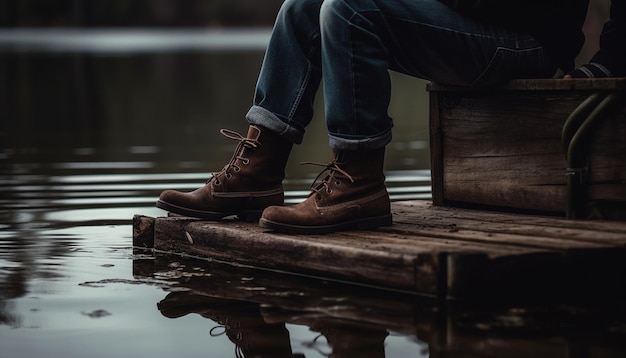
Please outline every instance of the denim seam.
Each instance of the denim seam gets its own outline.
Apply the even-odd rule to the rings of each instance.
[[[310,63],[307,67],[306,75],[305,75],[302,83],[300,86],[295,99],[291,108],[288,115],[289,121],[291,121],[291,120],[295,114],[300,104],[302,98],[306,89],[306,87],[309,81],[311,73],[311,67]]]
[[[473,85],[478,81],[483,78],[484,74],[491,70],[492,66],[497,59],[499,55],[503,55],[507,56],[513,53],[517,54],[528,53],[534,51],[542,50],[541,46],[531,48],[521,49],[514,49],[507,47],[499,46],[495,49],[494,53],[485,69],[476,77],[472,84]],[[544,51],[541,51],[541,59],[542,63],[545,63]]]
[[[349,51],[350,61],[350,67],[351,65],[350,73],[351,89],[352,93],[348,96],[351,102],[351,115],[354,116],[348,120],[355,123],[357,122],[356,115],[357,108],[356,101],[356,96],[357,90],[355,76],[354,50],[353,35],[353,31],[352,26],[348,26],[348,34],[350,41],[350,47]],[[349,20],[349,24],[354,24],[353,20],[356,14],[354,11]]]
[[[310,80],[312,71],[312,66],[310,62],[311,61],[307,61],[307,71],[302,83],[297,93],[296,97],[292,106],[289,112],[288,117],[289,121],[292,120],[300,104],[301,100],[304,95],[307,86]],[[320,36],[318,34],[314,34],[311,38],[311,43],[314,43],[315,38]],[[314,48],[311,48],[307,58],[310,58]]]
[[[353,29],[356,25],[354,20],[356,16],[361,16],[366,19],[368,18],[362,14],[368,12],[381,13],[379,9],[364,9],[360,11],[357,11],[351,8],[352,12],[351,16],[347,20],[349,25],[348,28],[348,36],[350,40],[350,50],[349,57],[350,55],[351,72],[350,70],[351,78],[351,86],[353,93],[349,96],[351,101],[352,110],[350,111],[354,118],[350,118],[350,121],[358,125],[357,111],[356,96],[358,88],[357,88],[354,74],[356,73],[355,68],[354,62],[355,58],[354,53],[354,46],[352,41],[353,37]]]
[[[468,36],[474,38],[484,38],[504,40],[510,41],[516,39],[517,33],[514,32],[512,37],[510,36],[501,36],[497,37],[476,33],[460,31],[446,27],[438,26],[428,23],[416,21],[412,21],[402,18],[391,16],[384,16],[387,18],[392,19],[396,21],[408,23],[415,25],[426,27],[452,33]]]

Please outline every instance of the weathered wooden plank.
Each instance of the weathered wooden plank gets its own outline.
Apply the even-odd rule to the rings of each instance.
[[[449,227],[460,222],[475,228],[482,228],[487,232],[493,223],[498,230],[517,231],[526,229],[529,236],[535,235],[539,229],[551,237],[556,237],[574,241],[570,244],[576,247],[576,243],[586,240],[592,242],[601,242],[608,246],[624,246],[626,242],[626,222],[620,222],[593,220],[568,220],[559,216],[521,215],[523,214],[481,210],[469,210],[461,208],[434,206],[428,201],[414,200],[416,201],[399,201],[393,203],[394,212],[401,214],[402,220],[408,220],[412,223],[423,225],[423,223],[412,222],[418,217],[436,225]],[[400,220],[399,215],[393,220]],[[402,213],[406,212],[406,216]]]
[[[155,227],[155,249],[188,254],[230,262],[236,262],[274,269],[280,269],[303,274],[317,275],[324,273],[334,277],[375,284],[385,284],[398,289],[415,289],[414,274],[415,256],[410,256],[400,252],[386,252],[379,250],[371,250],[324,241],[324,236],[302,236],[292,237],[264,232],[258,225],[251,223],[234,223],[186,222],[165,218],[157,220]],[[390,271],[396,272],[393,276],[388,276]]]
[[[491,91],[495,90],[502,91],[585,91],[608,90],[621,90],[626,89],[626,78],[594,78],[592,79],[573,79],[569,80],[559,79],[518,79],[509,81],[506,83],[490,86],[484,86],[472,88],[473,91]],[[427,90],[432,91],[467,91],[468,87],[447,85],[431,82],[427,83]]]
[[[444,118],[443,151],[445,155],[443,161],[443,182],[445,195],[448,200],[489,205],[559,212],[563,212],[565,207],[566,169],[568,165],[561,143],[560,134],[564,121],[581,99],[563,98],[558,104],[558,109],[566,109],[565,114],[542,100],[532,103],[532,98],[527,101],[522,100],[518,94],[513,100],[504,95],[495,95],[482,102],[474,96],[465,97],[459,105],[464,113],[446,115],[445,110],[440,113]],[[615,127],[614,122],[607,122],[599,128],[591,146],[590,179],[594,194],[602,193],[604,183],[610,182],[625,183],[626,163],[622,154],[616,155],[615,151],[626,152],[626,141],[612,139],[615,134],[626,135],[626,125]],[[496,103],[517,103],[511,108],[492,108]],[[543,110],[547,114],[539,114]],[[626,117],[626,109],[622,117]]]
[[[265,231],[253,223],[235,221],[211,222],[179,217],[157,218],[135,217],[134,229],[144,224],[144,231],[134,230],[135,244],[150,241],[148,232],[154,231],[154,246],[157,251],[251,266],[303,275],[315,276],[448,299],[485,296],[512,297],[526,297],[539,287],[541,294],[556,295],[580,289],[581,279],[589,280],[584,286],[590,294],[612,288],[618,291],[626,289],[626,223],[599,221],[574,221],[556,217],[535,216],[435,206],[425,201],[392,202],[394,225],[371,231],[350,231],[318,236],[289,236]]]
[[[135,215],[133,219],[133,246],[138,247],[146,248],[150,248],[154,247],[154,224],[155,220],[154,218],[141,215]]]
[[[453,231],[464,230],[480,232],[484,235],[478,235],[478,239],[498,242],[498,237],[493,234],[508,234],[517,236],[502,236],[502,244],[512,245],[517,244],[532,247],[553,248],[616,247],[626,247],[626,223],[600,221],[596,220],[578,221],[567,220],[559,217],[536,216],[462,209],[433,206],[427,201],[406,201],[394,203],[394,222],[398,224],[407,224],[408,230],[414,231],[418,228],[439,227],[455,229]]]
[[[624,291],[626,249],[626,223],[591,221],[585,222],[546,217],[468,210],[446,207],[431,207],[429,203],[421,201],[394,202],[395,222],[402,228],[406,222],[409,231],[421,232],[423,229],[413,229],[432,225],[443,227],[455,226],[461,233],[467,228],[479,229],[482,234],[471,236],[455,236],[454,240],[468,240],[494,244],[519,245],[544,249],[515,255],[485,256],[476,255],[468,256],[448,252],[446,294],[447,298],[475,296],[477,292],[493,291],[493,287],[508,287],[508,294],[524,297],[528,290],[540,290],[545,293],[558,291],[571,292],[586,276],[587,288],[586,294],[591,295],[612,286],[619,292]],[[563,254],[555,254],[554,250],[561,250]],[[501,235],[508,232],[515,235]],[[499,296],[502,292],[492,292]]]
[[[401,231],[407,238],[429,236],[428,247],[449,253],[480,252],[490,257],[517,255],[540,251],[545,252],[565,253],[573,249],[589,249],[607,247],[600,243],[583,242],[573,247],[568,245],[568,241],[561,240],[544,236],[530,236],[523,234],[512,234],[493,232],[488,230],[482,231],[463,229],[461,225],[457,231],[446,233],[424,229],[415,229],[405,224],[400,224],[391,228],[385,228],[379,229],[384,233]],[[410,253],[410,244],[405,241],[402,245],[398,245],[398,250],[405,246]],[[384,246],[389,246],[389,242],[384,242]]]
[[[500,86],[484,88],[461,88],[432,84],[428,87],[431,92],[431,150],[437,158],[433,160],[433,198],[436,205],[458,205],[464,203],[498,207],[561,213],[565,211],[568,162],[561,138],[564,122],[585,98],[601,89],[607,91],[624,91],[626,79],[610,79],[606,81],[568,81],[551,80],[519,80]],[[609,114],[594,132],[589,143],[589,165],[590,199],[603,217],[618,220],[626,215],[626,209],[617,208],[610,202],[623,202],[626,207],[626,148],[626,105]]]
[[[368,249],[396,252],[403,252],[409,255],[416,255],[426,252],[439,252],[461,254],[467,254],[480,253],[491,257],[523,254],[532,252],[549,250],[549,244],[541,247],[527,243],[517,243],[513,240],[495,239],[481,239],[485,232],[459,229],[451,231],[443,231],[439,229],[432,230],[421,228],[415,228],[411,225],[397,224],[392,226],[377,229],[375,237],[377,242],[367,245]],[[350,236],[346,235],[343,243],[351,242],[353,246],[359,246],[362,239],[371,235],[364,232],[353,232]],[[516,239],[523,241],[522,237]]]

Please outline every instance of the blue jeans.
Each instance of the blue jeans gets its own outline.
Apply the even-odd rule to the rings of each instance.
[[[294,143],[301,143],[306,127],[313,118],[313,99],[323,80],[325,114],[331,148],[337,150],[375,149],[385,146],[391,139],[392,121],[387,112],[390,99],[391,87],[389,69],[420,78],[447,84],[479,86],[492,84],[515,78],[551,77],[556,69],[538,42],[528,33],[517,32],[483,23],[455,12],[436,0],[286,0],[278,15],[259,76],[253,105],[246,117],[251,124],[257,124],[279,133]]]

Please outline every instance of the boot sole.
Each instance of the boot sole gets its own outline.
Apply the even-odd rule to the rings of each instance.
[[[260,227],[278,232],[290,234],[306,234],[317,235],[330,233],[339,231],[356,230],[365,230],[374,229],[383,226],[392,226],[392,214],[386,214],[386,215],[375,217],[362,218],[330,225],[314,226],[306,226],[285,224],[261,218],[258,223]]]
[[[202,211],[190,209],[170,204],[159,199],[156,204],[156,207],[172,213],[188,217],[196,218],[214,221],[219,221],[227,217],[236,215],[241,221],[257,221],[261,216],[263,210],[247,210],[228,212],[224,212]]]

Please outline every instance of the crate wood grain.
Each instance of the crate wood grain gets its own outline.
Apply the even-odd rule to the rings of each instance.
[[[492,297],[544,296],[564,294],[594,295],[600,292],[623,293],[626,283],[626,223],[610,221],[571,221],[559,217],[526,215],[437,206],[428,201],[396,201],[392,205],[394,220],[392,226],[370,231],[352,231],[323,235],[285,235],[262,230],[257,224],[231,220],[212,222],[180,217],[147,217],[138,215],[134,219],[134,246],[152,247],[159,252],[244,265],[298,275],[307,275],[446,299],[457,299],[488,296]]]
[[[568,162],[562,140],[562,129],[569,115],[589,96],[600,91],[626,94],[626,78],[596,80],[516,80],[497,87],[469,88],[429,84],[433,201],[438,205],[476,205],[543,212],[561,213],[565,212]],[[589,150],[589,200],[598,210],[589,212],[591,217],[626,219],[620,216],[626,212],[626,95],[625,100],[609,113],[594,131]]]

